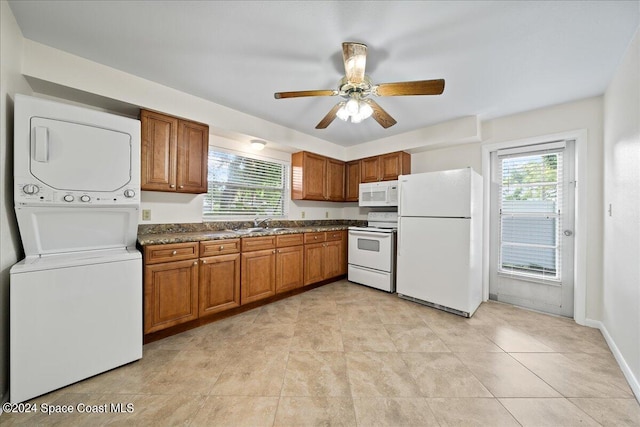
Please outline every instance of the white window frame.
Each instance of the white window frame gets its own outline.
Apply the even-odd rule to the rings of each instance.
[[[208,153],[211,150],[217,151],[253,159],[282,164],[285,168],[285,174],[283,194],[283,214],[279,216],[269,216],[273,219],[288,219],[291,196],[290,186],[291,180],[291,162],[263,155],[229,149],[210,144]],[[204,222],[227,221],[231,220],[238,221],[254,220],[255,215],[212,215],[204,213],[204,203],[207,196],[206,193],[203,198],[202,215]]]

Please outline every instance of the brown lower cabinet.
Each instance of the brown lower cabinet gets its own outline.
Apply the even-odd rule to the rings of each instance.
[[[144,333],[150,333],[198,318],[198,260],[192,260],[180,261],[168,262],[145,266],[144,275],[144,296],[145,300],[144,321]]]
[[[242,253],[242,258],[241,263],[242,269],[241,292],[241,303],[245,304],[267,298],[271,296],[275,295],[275,285],[276,271],[275,267],[276,253],[275,249],[264,250]]]
[[[346,231],[308,233],[172,244],[148,245],[144,247],[144,333],[148,334],[213,314],[218,313],[346,273]]]
[[[199,317],[216,313],[236,307],[240,306],[240,281],[241,273],[240,269],[241,261],[241,257],[239,253],[214,256],[200,259],[199,284]]]
[[[304,260],[304,284],[308,285],[339,276],[346,273],[346,255],[347,235],[346,231],[305,233]]]

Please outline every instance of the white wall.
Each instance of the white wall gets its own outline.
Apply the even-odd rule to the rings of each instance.
[[[586,253],[587,263],[586,282],[586,318],[591,319],[600,319],[602,294],[602,225],[603,217],[602,212],[603,204],[602,197],[603,185],[602,162],[603,144],[602,140],[603,102],[602,97],[595,97],[558,105],[483,122],[482,128],[483,144],[492,144],[502,142],[523,140],[541,136],[557,134],[580,130],[587,130],[587,146],[577,148],[586,151],[586,161],[588,196],[585,202],[586,210],[580,213],[581,219],[586,221],[589,235],[581,240],[587,242]]]
[[[32,94],[31,89],[20,73],[23,37],[7,2],[3,0],[0,3],[0,145],[0,175],[2,183],[0,187],[0,401],[4,401],[7,397],[8,388],[9,306],[9,268],[22,257],[22,250],[14,214],[13,205],[13,102],[15,93]]]
[[[604,219],[604,268],[602,301],[603,305],[602,322],[617,357],[629,377],[637,397],[640,399],[640,58],[640,32],[637,33],[606,92],[604,99],[604,205],[601,210],[606,212],[611,205],[611,214],[606,213]]]
[[[480,143],[474,143],[428,151],[412,154],[411,161],[412,173],[419,173],[453,169],[458,169],[468,167],[472,167],[477,173],[482,174],[482,156]]]

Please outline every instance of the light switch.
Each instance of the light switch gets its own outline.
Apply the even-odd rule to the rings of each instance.
[[[149,209],[143,209],[142,212],[142,220],[145,221],[150,221],[151,219],[151,210]]]

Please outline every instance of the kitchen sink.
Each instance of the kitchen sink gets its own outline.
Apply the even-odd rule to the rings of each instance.
[[[262,227],[253,227],[249,228],[245,228],[241,229],[229,230],[228,231],[238,234],[247,234],[255,232],[262,232],[267,231],[267,229]]]
[[[246,228],[231,230],[227,230],[228,232],[232,232],[240,235],[258,232],[277,232],[282,231],[289,230],[289,228],[273,228],[253,227],[249,227],[251,228]]]

